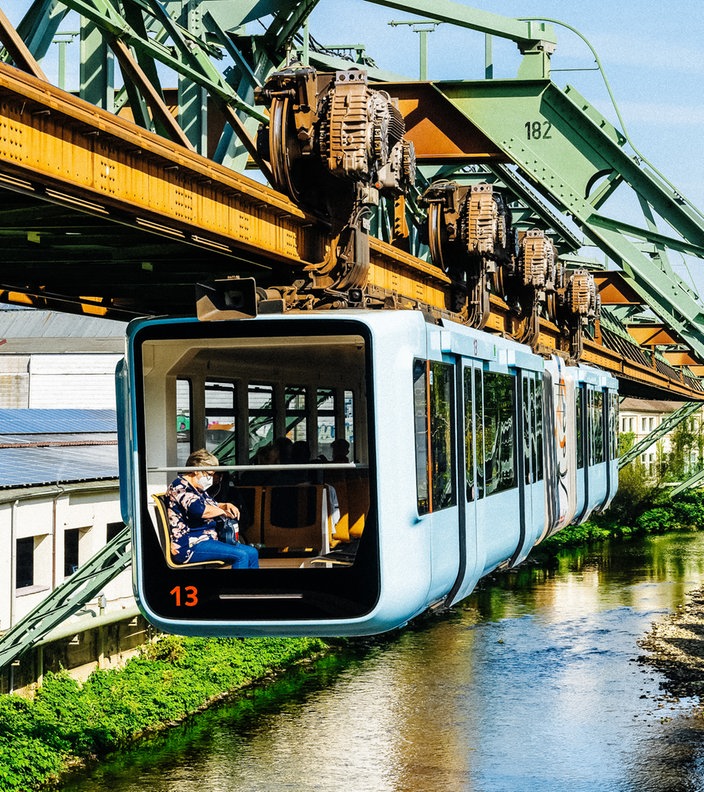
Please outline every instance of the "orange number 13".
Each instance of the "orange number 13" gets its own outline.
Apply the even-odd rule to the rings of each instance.
[[[175,597],[176,608],[184,605],[187,607],[192,607],[198,604],[198,589],[194,586],[189,586],[182,587],[178,586],[174,587],[169,593]]]

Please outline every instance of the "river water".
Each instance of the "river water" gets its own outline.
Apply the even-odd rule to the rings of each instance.
[[[700,792],[704,789],[704,725],[692,716],[693,700],[670,701],[662,696],[660,674],[635,661],[640,653],[637,642],[658,619],[684,602],[686,592],[704,583],[704,534],[673,534],[564,554],[548,569],[532,563],[486,584],[451,615],[423,620],[390,639],[362,642],[343,654],[300,669],[265,688],[253,690],[236,702],[220,705],[112,760],[61,788],[66,792],[110,789],[114,792],[523,792]]]

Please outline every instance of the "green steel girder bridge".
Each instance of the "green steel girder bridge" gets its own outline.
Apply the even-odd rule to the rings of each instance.
[[[308,19],[326,0],[241,0],[17,0],[11,18],[0,8],[0,295],[7,302],[122,319],[148,314],[194,314],[194,285],[220,278],[253,276],[261,286],[300,291],[292,299],[311,302],[332,282],[344,301],[330,256],[335,246],[335,220],[298,198],[288,161],[292,145],[283,115],[279,139],[269,130],[270,151],[263,149],[261,128],[277,117],[276,95],[268,111],[261,102],[275,76],[312,68],[317,74],[363,68],[371,86],[393,96],[416,154],[412,178],[404,197],[378,201],[373,213],[364,280],[354,282],[355,298],[453,312],[453,276],[433,262],[424,227],[427,211],[419,196],[438,179],[464,185],[491,184],[507,196],[517,230],[539,229],[549,238],[566,269],[590,271],[599,290],[602,318],[580,338],[580,356],[619,375],[626,394],[704,401],[704,310],[696,294],[672,271],[671,255],[704,258],[704,215],[635,150],[628,138],[573,87],[561,88],[551,79],[551,63],[560,53],[554,25],[544,21],[512,19],[446,0],[371,3],[413,15],[414,22],[443,23],[474,31],[486,52],[485,79],[460,82],[416,81],[380,70],[362,45],[316,41]],[[0,639],[0,666],[10,662],[83,603],[93,590],[80,569],[48,603]],[[522,56],[515,78],[494,80],[490,41],[498,37],[514,42]],[[89,576],[101,581],[124,568],[130,557],[125,533],[92,562]],[[490,332],[515,333],[519,326],[502,300],[493,293],[483,326]],[[540,332],[530,338],[545,349],[562,349],[561,329],[550,314],[540,314]],[[641,212],[625,221],[615,208],[624,194]],[[67,68],[78,63],[77,88],[66,91]],[[586,245],[600,249],[601,263],[582,255]]]

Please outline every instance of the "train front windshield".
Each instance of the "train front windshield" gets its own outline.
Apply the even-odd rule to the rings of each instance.
[[[157,321],[138,323],[129,335],[128,354],[133,417],[133,458],[138,461],[138,475],[134,477],[135,566],[137,596],[147,617],[166,630],[200,633],[237,633],[232,624],[324,622],[360,618],[372,610],[379,596],[378,543],[374,504],[370,361],[370,338],[364,324],[347,320],[298,321],[285,319],[260,319],[229,322]],[[218,458],[213,485],[207,492],[216,501],[238,506],[240,538],[257,552],[258,568],[234,568],[227,560],[201,565],[172,555],[173,512],[169,513],[169,486],[189,471],[187,460],[192,451],[205,448]]]

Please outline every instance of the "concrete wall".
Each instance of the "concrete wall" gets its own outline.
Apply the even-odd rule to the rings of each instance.
[[[109,536],[124,528],[121,518],[117,481],[107,482],[90,482],[0,491],[0,599],[0,633],[7,631],[43,601],[66,577],[65,536],[67,531],[78,531],[78,565],[82,565],[106,545]],[[4,670],[0,679],[0,692],[31,686],[45,671],[66,668],[80,678],[87,676],[94,668],[120,664],[148,637],[150,630],[138,613],[131,586],[131,571],[129,567],[104,586],[96,596],[49,635],[54,638],[50,644],[30,650],[13,667]],[[30,549],[33,571],[30,582],[26,578],[27,569],[18,570],[18,541],[26,554]],[[25,581],[17,580],[24,573]]]

